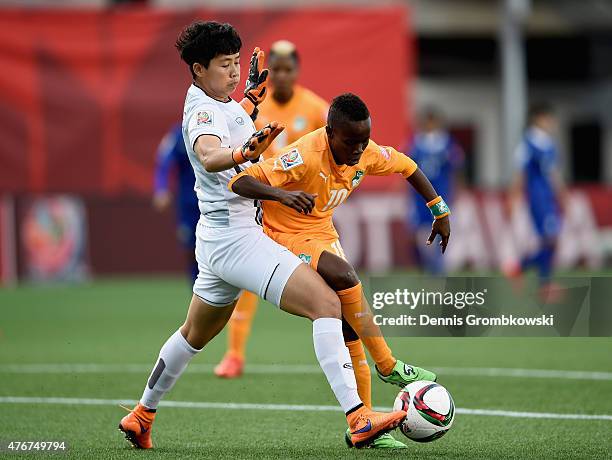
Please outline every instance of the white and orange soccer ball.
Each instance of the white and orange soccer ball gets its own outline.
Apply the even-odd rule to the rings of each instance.
[[[454,402],[450,394],[443,386],[431,381],[417,381],[406,386],[400,391],[395,400],[393,409],[407,411],[407,417],[399,427],[403,434],[410,439],[419,442],[429,442],[444,436],[452,426],[455,412]]]

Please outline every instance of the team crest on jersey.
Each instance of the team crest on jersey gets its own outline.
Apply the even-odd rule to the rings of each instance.
[[[235,120],[238,125],[244,125],[244,119],[240,116],[238,116]]]
[[[352,180],[352,188],[355,188],[361,181],[364,175],[364,171],[362,170],[357,170]]]
[[[391,156],[388,150],[384,147],[380,147],[380,152],[383,157],[387,160],[390,160]]]
[[[280,156],[279,159],[281,163],[282,169],[286,171],[303,164],[303,160],[298,150],[293,148],[292,150]]]
[[[312,257],[313,256],[302,253],[301,252],[298,256],[299,259],[303,262],[307,264],[310,264],[311,262]]]
[[[197,114],[197,124],[198,126],[205,125],[212,125],[213,123],[213,113],[210,111],[199,111]]]

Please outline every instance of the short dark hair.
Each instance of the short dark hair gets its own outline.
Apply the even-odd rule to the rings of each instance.
[[[350,93],[345,93],[334,98],[329,109],[327,121],[330,126],[337,123],[341,123],[347,121],[362,121],[366,120],[371,116],[366,105],[357,95]]]
[[[182,60],[188,65],[194,79],[196,76],[193,70],[193,64],[197,62],[208,68],[211,60],[219,55],[231,55],[239,52],[242,46],[241,38],[231,24],[226,23],[222,24],[214,21],[195,21],[183,29],[178,38],[175,45],[180,54]]]
[[[555,114],[551,104],[547,102],[536,102],[531,105],[528,112],[528,123],[534,123],[535,119],[541,116],[551,115]]]

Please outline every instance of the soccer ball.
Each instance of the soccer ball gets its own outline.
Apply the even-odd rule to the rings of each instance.
[[[418,381],[405,386],[399,393],[394,402],[394,410],[403,410],[407,412],[407,418],[400,424],[399,428],[406,437],[417,442],[430,442],[443,436],[452,426],[455,410],[454,402],[450,394],[443,386],[431,381]]]

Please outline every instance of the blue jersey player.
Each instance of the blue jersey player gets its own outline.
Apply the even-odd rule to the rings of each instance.
[[[534,266],[538,270],[541,288],[540,293],[545,297],[552,286],[551,279],[556,245],[561,228],[561,211],[566,193],[564,184],[560,174],[557,148],[553,139],[552,134],[556,128],[556,120],[551,108],[544,103],[531,108],[529,115],[529,125],[515,153],[517,172],[512,191],[512,198],[515,203],[522,195],[525,199],[536,232],[540,241],[538,250],[522,259],[519,267],[515,268],[517,275]]]
[[[185,248],[188,265],[189,276],[193,282],[197,278],[198,268],[194,255],[196,238],[195,231],[200,214],[197,197],[194,193],[195,176],[187,154],[183,138],[181,124],[177,123],[165,136],[158,147],[154,189],[153,203],[156,209],[163,211],[170,206],[172,199],[169,183],[171,174],[176,174],[176,184],[175,203],[177,223],[177,236],[181,244]]]
[[[406,151],[430,180],[433,186],[440,195],[444,197],[449,206],[452,207],[455,177],[458,169],[462,167],[464,155],[462,149],[444,127],[442,115],[434,108],[429,108],[423,111],[421,122],[421,130],[416,135],[411,145]],[[431,232],[431,213],[429,209],[417,193],[411,188],[412,207],[409,219],[417,234],[417,239],[425,241]],[[426,272],[437,275],[444,273],[442,254],[438,251],[431,251],[429,247],[417,245],[422,265]]]

